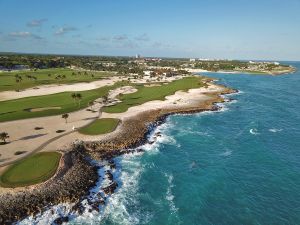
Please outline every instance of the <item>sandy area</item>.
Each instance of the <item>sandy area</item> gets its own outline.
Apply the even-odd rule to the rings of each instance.
[[[109,96],[107,96],[111,99],[115,99],[119,94],[128,94],[133,93],[137,91],[137,89],[132,87],[133,86],[122,86],[124,87],[117,88],[113,90],[110,90],[109,92]]]
[[[10,100],[14,99],[18,99],[26,97],[38,96],[45,95],[54,94],[64,92],[70,92],[83,91],[95,89],[108,85],[112,85],[116,82],[121,80],[121,78],[116,76],[109,79],[107,79],[99,80],[87,83],[64,84],[59,85],[55,84],[49,85],[44,85],[31,88],[25,90],[20,92],[12,91],[8,91],[0,92],[0,101]]]

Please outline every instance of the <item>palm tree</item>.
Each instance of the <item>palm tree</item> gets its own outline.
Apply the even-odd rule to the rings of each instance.
[[[72,93],[71,96],[74,101],[75,104],[77,96],[76,93]]]
[[[10,138],[9,137],[8,133],[6,132],[1,132],[0,135],[0,139],[4,142],[2,143],[6,143],[6,139]]]
[[[79,107],[80,107],[82,96],[80,93],[77,93],[76,96],[76,98],[79,102]]]
[[[66,123],[67,123],[67,120],[69,116],[69,114],[65,113],[67,114],[63,114],[62,116],[63,120],[64,118]]]

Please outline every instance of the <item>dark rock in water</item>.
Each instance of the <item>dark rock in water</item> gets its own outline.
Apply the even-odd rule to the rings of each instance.
[[[139,148],[135,151],[139,153],[141,152],[145,152],[145,150],[140,148]]]
[[[93,202],[95,203],[91,204],[92,209],[90,210],[95,211],[99,212],[100,211],[99,208],[99,204],[97,202]]]
[[[154,135],[157,137],[161,137],[162,136],[161,132],[158,132]]]
[[[116,189],[118,186],[119,185],[115,182],[113,182],[108,186],[101,189],[103,190],[105,194],[113,194]]]
[[[107,178],[111,181],[113,181],[113,174],[109,171],[107,171],[106,174]]]
[[[115,164],[114,160],[109,160],[109,162],[108,162],[111,169],[115,169],[116,168],[116,164]]]
[[[56,219],[55,219],[53,223],[54,224],[61,225],[61,224],[69,222],[69,217],[60,217]]]

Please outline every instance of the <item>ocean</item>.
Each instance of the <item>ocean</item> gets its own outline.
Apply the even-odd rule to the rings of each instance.
[[[207,112],[188,115],[175,115],[168,117],[167,121],[153,131],[162,133],[154,144],[142,146],[146,150],[143,154],[126,155],[116,158],[117,168],[115,175],[120,185],[116,192],[108,200],[108,205],[99,213],[86,213],[82,216],[74,218],[69,224],[92,224],[115,225],[137,224],[158,225],[202,225],[267,224],[300,224],[300,66],[300,62],[287,62],[298,68],[297,73],[279,76],[236,74],[206,73],[207,76],[218,78],[217,82],[239,90],[238,94],[227,95],[232,101],[228,103],[221,104],[222,109],[217,112]],[[153,139],[153,135],[148,138]]]

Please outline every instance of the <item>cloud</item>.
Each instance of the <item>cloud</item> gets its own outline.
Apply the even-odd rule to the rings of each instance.
[[[146,33],[143,34],[139,36],[135,37],[135,40],[140,41],[149,41],[150,39]]]
[[[116,41],[124,41],[128,39],[127,35],[117,35],[113,37],[113,40]]]
[[[9,34],[10,37],[17,38],[30,38],[39,40],[43,39],[43,38],[35,34],[33,34],[29,32],[25,31],[20,31],[22,32],[13,32]]]
[[[108,37],[98,37],[97,40],[102,42],[106,42],[110,41],[110,38]]]
[[[42,26],[43,23],[47,21],[47,19],[43,18],[45,19],[36,19],[29,22],[27,24],[28,27],[38,27]]]
[[[153,48],[165,49],[172,48],[176,47],[170,44],[157,41],[151,44],[152,49]]]
[[[78,29],[74,27],[62,27],[58,29],[55,33],[55,35],[63,35],[69,32],[75,31]]]

